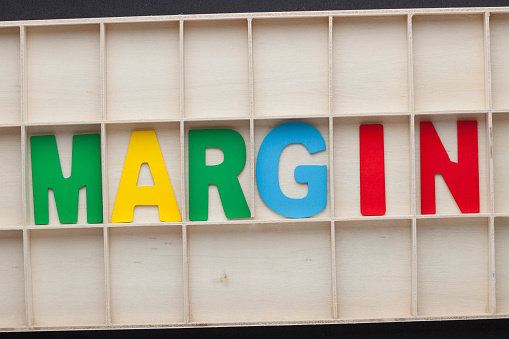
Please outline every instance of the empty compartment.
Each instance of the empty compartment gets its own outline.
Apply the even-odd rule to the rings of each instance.
[[[188,193],[186,194],[187,217],[191,220],[189,216],[190,204],[190,199],[194,198],[189,190],[189,181],[192,180],[189,176],[189,161],[190,157],[189,148],[189,130],[220,129],[229,129],[233,130],[241,135],[245,144],[246,150],[246,162],[241,172],[237,177],[239,182],[245,199],[250,211],[252,217],[254,213],[251,201],[252,192],[251,179],[250,128],[249,121],[245,120],[243,121],[229,121],[187,122],[185,125],[185,157],[186,189]],[[224,221],[228,220],[225,214],[218,188],[214,183],[208,186],[208,221]],[[208,166],[220,165],[225,160],[225,156],[230,159],[239,157],[237,154],[231,153],[225,155],[222,149],[207,146],[205,154],[205,164]],[[234,199],[242,199],[237,194]],[[226,195],[230,192],[225,191]],[[215,179],[213,178],[209,176],[210,179]],[[222,172],[226,175],[228,173]]]
[[[183,208],[181,169],[180,130],[179,123],[139,123],[137,124],[110,124],[106,126],[107,166],[108,204],[109,222],[112,216],[129,146],[133,132],[138,131],[154,131],[156,135],[158,145],[162,155],[164,163],[181,216]],[[133,216],[133,222],[138,223],[155,223],[160,222],[159,207],[156,205],[135,205]],[[140,165],[138,175],[137,186],[154,186],[155,184],[152,171],[159,171],[160,163],[151,163],[145,162]],[[132,159],[138,159],[135,152]],[[130,186],[126,186],[128,190]]]
[[[417,220],[417,243],[418,315],[423,316],[462,315],[485,314],[489,311],[488,298],[489,259],[488,252],[488,218],[434,218]]]
[[[254,114],[260,116],[328,115],[329,111],[328,105],[329,95],[328,32],[328,22],[327,18],[272,19],[253,19],[253,61],[254,83]]]
[[[101,97],[99,25],[88,24],[90,25],[72,25],[27,27],[27,51],[26,62],[28,121],[33,122],[51,122],[101,120]]]
[[[0,270],[3,274],[0,274],[0,328],[14,328],[26,326],[25,303],[24,257],[23,250],[23,238],[22,231],[0,231]]]
[[[496,110],[505,109],[509,108],[509,14],[491,14],[489,21],[490,21],[490,50],[491,72],[492,106]]]
[[[0,64],[0,93],[0,123],[16,123],[21,121],[21,84],[20,51],[20,32],[18,27],[11,28],[0,28],[0,60],[3,60]]]
[[[323,118],[321,119],[302,119],[297,122],[309,124],[318,130],[325,142],[325,149],[311,154],[305,146],[301,143],[295,143],[287,145],[281,152],[277,166],[278,166],[279,185],[282,192],[286,197],[297,199],[305,198],[309,192],[309,187],[308,183],[301,183],[296,181],[295,176],[295,168],[302,165],[327,166],[327,178],[330,177],[329,140],[329,119]],[[259,153],[260,148],[267,135],[276,127],[280,125],[295,120],[267,120],[255,120],[255,143],[254,147],[255,153],[255,167],[260,156],[267,156]],[[255,179],[255,219],[284,219],[286,217],[279,214],[274,211],[264,202],[259,193],[259,189]],[[325,208],[311,217],[315,218],[330,218],[330,202],[329,179],[327,179],[327,202]],[[305,141],[308,136],[303,134],[302,141]]]
[[[22,186],[21,142],[21,134],[19,126],[10,128],[0,128],[0,157],[3,161],[0,161],[0,173],[3,173],[0,177],[0,212],[2,216],[0,219],[0,225],[10,226],[23,225],[23,219]]]
[[[496,307],[497,313],[509,313],[509,245],[508,247],[509,239],[509,219],[507,218],[500,217],[495,219],[495,266],[496,284],[495,289],[496,293]]]
[[[411,265],[412,261],[411,242],[411,220],[381,220],[379,221],[358,221],[336,222],[336,263],[338,306],[339,318],[381,318],[411,316]]]
[[[191,118],[213,118],[250,116],[248,39],[247,20],[227,20],[215,21],[203,20],[201,21],[186,21],[184,27],[185,107],[185,116]]]
[[[488,213],[490,210],[490,204],[489,163],[487,147],[486,124],[487,115],[483,114],[452,114],[450,115],[429,115],[417,116],[415,120],[415,138],[416,151],[415,158],[416,164],[415,168],[416,176],[416,195],[417,213],[421,213],[421,181],[420,136],[420,123],[425,121],[432,123],[451,162],[458,163],[458,142],[457,121],[477,121],[477,141],[478,147],[477,151],[479,176],[479,201],[480,213]],[[435,172],[435,198],[436,214],[460,214],[462,213],[446,182],[441,174]],[[472,154],[467,146],[464,159]],[[455,170],[459,172],[465,169],[458,165]],[[458,197],[462,196],[457,192]]]
[[[328,319],[332,318],[330,223],[300,223],[291,225],[285,224],[219,225],[192,226],[188,228],[189,253],[190,316],[191,322],[238,322],[307,320]]]
[[[100,134],[100,126],[93,124],[84,124],[82,125],[60,125],[38,126],[32,126],[27,128],[27,137],[26,141],[27,151],[26,155],[27,159],[27,186],[28,220],[30,225],[35,225],[33,187],[33,174],[31,150],[31,136],[55,135],[55,136],[62,174],[63,178],[69,178],[72,174],[73,142],[74,135],[93,134]],[[48,224],[53,225],[61,225],[58,213],[53,189],[48,189]],[[82,224],[87,224],[87,208],[86,187],[81,187],[79,191],[78,214],[77,223]],[[83,161],[88,158],[80,156],[81,153],[76,153],[77,157]],[[55,177],[60,174],[55,171]],[[103,207],[105,203],[103,200]]]
[[[365,117],[361,118],[334,118],[334,175],[335,197],[334,202],[335,206],[334,217],[362,217],[361,210],[360,187],[360,125],[381,124],[383,129],[385,188],[385,204],[386,210],[385,215],[409,215],[411,211],[411,197],[410,186],[411,180],[409,119],[405,117]],[[383,202],[379,201],[379,206],[383,206]]]
[[[476,110],[481,110],[485,108],[485,81],[483,16],[479,14],[475,15],[418,15],[413,17],[413,70],[415,102],[415,111]]]
[[[97,325],[105,323],[105,288],[103,228],[90,228],[88,229],[31,230],[31,270],[33,313],[34,326],[70,326]]]
[[[493,158],[494,190],[494,202],[495,212],[500,213],[509,213],[509,162],[506,160],[509,153],[509,115],[501,113],[493,114]]]
[[[132,227],[128,228],[110,228],[110,254],[111,310],[112,324],[161,324],[171,322],[182,322],[184,317],[183,307],[184,303],[183,264],[182,235],[180,227]]]
[[[340,17],[334,19],[333,36],[333,113],[390,112],[403,112],[408,110],[408,62],[407,23],[406,16],[381,16],[379,17]]]
[[[179,51],[179,22],[174,22],[147,23],[107,24],[106,29],[106,94],[107,98],[106,117],[110,120],[142,120],[180,118],[180,74]]]

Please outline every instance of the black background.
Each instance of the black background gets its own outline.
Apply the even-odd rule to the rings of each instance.
[[[460,1],[444,0],[425,1],[421,0],[376,0],[372,1],[362,0],[334,1],[330,0],[305,0],[275,1],[265,0],[241,1],[225,0],[221,1],[189,0],[166,1],[162,0],[122,0],[108,1],[94,0],[82,1],[50,0],[46,1],[28,0],[0,0],[0,21],[73,18],[126,16],[223,13],[262,12],[374,9],[411,8],[509,6],[509,1],[493,0],[464,0]],[[129,330],[117,330],[18,333],[3,334],[8,337],[40,337],[51,338],[63,336],[78,338],[146,338],[273,338],[355,338],[364,337],[387,338],[397,337],[426,338],[465,338],[470,337],[493,338],[507,338],[509,334],[509,319],[486,320],[408,322],[402,323],[350,324],[291,326],[265,326],[218,328],[196,328]]]
[[[344,1],[324,0],[288,0],[284,1],[258,0],[249,1],[217,0],[109,0],[0,0],[0,21],[13,20],[23,20],[48,19],[99,17],[126,16],[159,15],[218,13],[228,13],[282,11],[350,10],[357,9],[427,8],[442,7],[477,7],[481,6],[492,7],[509,5],[509,1],[497,0],[430,0],[426,1],[422,0],[348,0]]]

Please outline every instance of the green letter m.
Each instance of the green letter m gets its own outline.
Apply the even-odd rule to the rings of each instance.
[[[101,160],[100,147],[100,134],[73,135],[71,176],[65,179],[62,173],[55,135],[35,136],[30,137],[31,149],[34,213],[35,224],[49,224],[48,190],[53,189],[58,214],[60,223],[76,223],[78,218],[79,189],[86,186],[87,218],[87,223],[99,223],[103,222],[102,211]]]

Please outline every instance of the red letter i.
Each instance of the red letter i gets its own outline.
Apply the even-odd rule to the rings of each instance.
[[[384,155],[384,140],[383,125],[379,124],[368,124],[366,125],[361,125],[359,130],[360,148],[360,196],[361,214],[366,216],[373,215],[384,215],[386,211],[385,188]]]

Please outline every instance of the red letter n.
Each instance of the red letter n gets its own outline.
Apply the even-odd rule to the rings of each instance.
[[[462,213],[476,213],[480,212],[479,191],[478,145],[478,144],[477,121],[457,121],[458,163],[451,162],[432,123],[430,122],[420,122],[420,153],[421,175],[421,214],[436,214],[435,193],[435,174],[441,174],[459,208]]]

